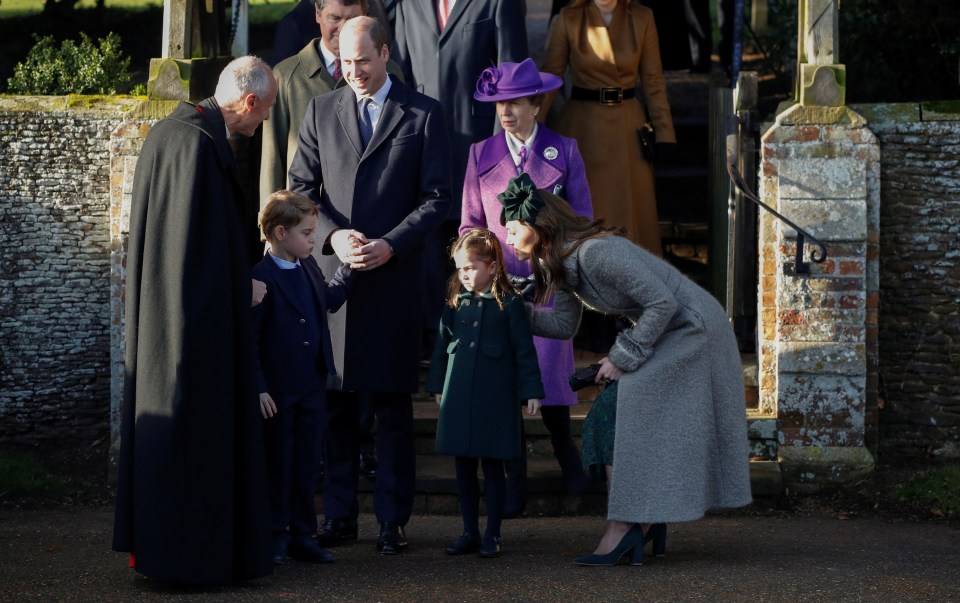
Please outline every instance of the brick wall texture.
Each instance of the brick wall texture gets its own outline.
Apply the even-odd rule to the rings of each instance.
[[[0,443],[69,445],[88,444],[109,434],[110,386],[110,218],[110,136],[130,104],[123,101],[79,101],[82,107],[71,107],[69,98],[7,98],[0,102],[0,255]]]
[[[960,102],[951,114],[929,110],[922,105],[895,106],[880,114],[868,115],[871,127],[881,142],[881,193],[879,355],[879,451],[889,457],[960,457]]]

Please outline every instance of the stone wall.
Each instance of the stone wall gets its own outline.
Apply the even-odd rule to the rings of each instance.
[[[858,106],[853,108],[865,116],[881,144],[879,371],[879,450],[882,458],[927,457],[960,458],[960,102]]]
[[[110,381],[110,137],[127,111],[141,101],[130,99],[79,97],[0,97],[0,277],[0,443],[63,445],[89,444],[109,435]]]

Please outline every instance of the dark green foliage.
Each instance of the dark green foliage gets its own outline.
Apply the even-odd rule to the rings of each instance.
[[[35,44],[24,61],[15,66],[13,77],[8,80],[9,93],[28,95],[98,94],[116,94],[125,92],[129,89],[131,77],[129,73],[130,59],[122,54],[120,36],[111,32],[105,38],[95,41],[81,31],[79,43],[66,39],[58,48],[52,36],[39,37],[34,35]]]
[[[960,98],[960,4],[955,0],[842,0],[839,4],[839,60],[847,69],[847,103],[853,103],[943,100]],[[769,0],[769,28],[763,42],[771,57],[771,62],[789,73],[788,79],[792,81],[796,58],[797,18],[797,0]]]
[[[65,483],[59,478],[48,473],[33,456],[27,454],[12,452],[0,452],[0,501],[22,499],[53,499],[61,497],[65,492]]]

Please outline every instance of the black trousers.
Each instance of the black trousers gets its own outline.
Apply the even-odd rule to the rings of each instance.
[[[327,401],[327,422],[325,438],[326,470],[323,495],[325,519],[334,520],[356,520],[359,512],[357,494],[360,443],[359,418],[361,397],[368,396],[373,408],[377,423],[375,439],[379,467],[375,483],[374,506],[378,522],[388,522],[403,526],[408,522],[412,511],[415,482],[415,462],[412,403],[410,393],[357,392],[329,391]]]

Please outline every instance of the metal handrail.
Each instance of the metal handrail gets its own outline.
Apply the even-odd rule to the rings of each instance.
[[[789,226],[796,231],[797,235],[795,265],[784,264],[784,273],[790,275],[810,275],[810,264],[803,259],[803,249],[808,239],[819,248],[811,250],[810,259],[815,263],[823,263],[827,257],[827,250],[824,243],[759,199],[749,188],[738,167],[738,134],[728,134],[726,148],[727,160],[726,164],[727,172],[731,182],[742,197],[761,207]]]

